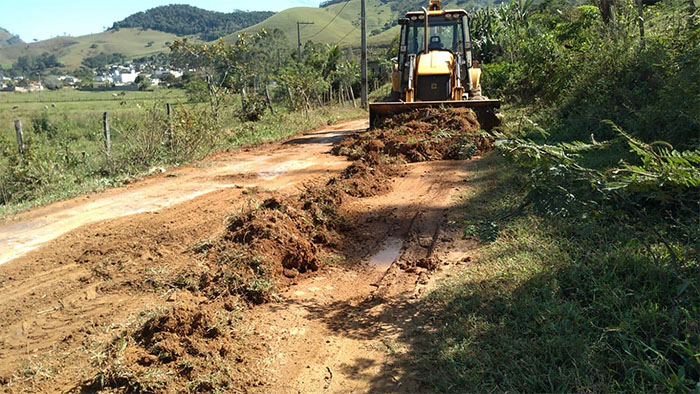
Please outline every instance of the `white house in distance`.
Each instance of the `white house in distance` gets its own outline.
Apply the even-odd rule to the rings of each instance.
[[[161,70],[156,71],[155,75],[156,77],[160,77],[167,74],[173,75],[175,78],[179,78],[183,76],[183,72],[176,70],[165,69],[167,70],[159,69]]]
[[[120,69],[114,70],[112,74],[112,79],[114,84],[118,86],[121,85],[126,85],[134,83],[139,74],[139,73],[132,69],[124,70]]]

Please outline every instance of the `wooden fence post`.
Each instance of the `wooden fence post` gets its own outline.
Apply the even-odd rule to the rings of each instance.
[[[170,146],[173,146],[174,134],[171,117],[172,113],[171,103],[166,103],[167,118],[168,124],[168,142]]]
[[[297,110],[296,106],[290,87],[287,87],[288,98],[289,98],[293,111],[295,111]]]
[[[354,92],[352,86],[351,86],[348,88],[350,95],[354,108],[357,108],[357,104],[355,99]]]
[[[271,99],[267,83],[265,83],[265,92],[267,103],[272,115],[274,115],[275,114]]]
[[[111,146],[110,129],[109,124],[108,113],[104,111],[103,120],[103,126],[105,142],[105,147],[106,153],[108,157],[111,155]]]
[[[23,136],[22,125],[20,120],[15,120],[15,127],[17,139],[18,146],[18,150],[20,154],[24,154],[25,150],[24,140]]]

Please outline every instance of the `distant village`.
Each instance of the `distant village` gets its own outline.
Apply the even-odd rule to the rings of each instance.
[[[99,91],[116,90],[114,91],[137,90],[144,87],[158,86],[164,83],[169,83],[183,76],[183,71],[172,68],[154,65],[149,62],[141,64],[111,65],[99,71],[93,71],[93,76],[91,80],[87,81],[72,75],[53,75],[41,78],[41,80],[31,79],[21,76],[11,78],[0,74],[0,92],[13,92],[26,93],[65,88]]]

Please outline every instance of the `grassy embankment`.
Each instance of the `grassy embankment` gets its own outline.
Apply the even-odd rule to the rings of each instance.
[[[425,301],[425,308],[435,315],[435,322],[427,332],[432,348],[418,358],[419,371],[425,372],[427,386],[439,392],[470,391],[575,392],[638,391],[652,390],[681,391],[698,386],[700,289],[697,260],[693,261],[693,244],[682,244],[687,260],[679,267],[668,261],[656,262],[642,244],[609,218],[585,221],[564,217],[555,217],[530,209],[518,211],[524,196],[522,175],[495,152],[477,163],[477,171],[469,181],[473,189],[464,198],[460,215],[454,219],[464,226],[465,236],[478,238],[483,245],[473,264],[443,285]],[[651,246],[658,252],[659,244]]]
[[[503,51],[485,71],[485,86],[491,86],[490,94],[518,104],[504,109],[507,116],[498,151],[479,161],[460,214],[454,220],[463,225],[465,237],[477,237],[483,245],[473,264],[425,299],[425,309],[435,320],[422,335],[429,337],[430,347],[415,345],[418,374],[433,391],[590,392],[697,392],[700,388],[700,223],[700,77],[700,11],[686,2],[665,1],[644,10],[645,38],[639,35],[637,7],[631,2],[618,4],[617,25],[604,23],[597,8],[591,6],[531,9],[526,19],[491,20],[505,28],[493,52]]]
[[[153,92],[128,92],[123,96],[108,92],[82,92],[64,91],[27,94],[0,94],[0,141],[3,148],[0,154],[0,217],[29,208],[78,195],[120,185],[145,174],[155,167],[175,166],[203,158],[214,151],[253,145],[281,139],[303,131],[357,116],[362,116],[362,112],[351,107],[318,109],[306,114],[289,112],[280,105],[275,116],[269,115],[259,122],[242,122],[236,117],[237,107],[234,103],[221,114],[218,122],[207,116],[201,104],[189,104],[183,92],[175,90],[164,90]],[[23,125],[27,150],[25,155],[18,155],[13,119],[20,119]],[[102,115],[105,111],[110,113],[111,133],[111,153],[106,154],[102,129]],[[173,103],[172,127],[175,141],[171,145],[167,137],[168,123],[165,113],[165,103]]]

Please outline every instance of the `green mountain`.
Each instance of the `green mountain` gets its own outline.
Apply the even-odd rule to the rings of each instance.
[[[24,44],[24,42],[17,36],[12,34],[8,31],[0,27],[0,48],[8,47],[13,45]]]
[[[183,36],[198,35],[203,41],[211,41],[223,36],[256,24],[272,16],[274,12],[260,11],[249,12],[243,11],[235,11],[231,13],[214,12],[187,5],[167,5],[134,14],[121,21],[113,23],[112,30],[118,30],[122,28],[133,28],[148,29]]]
[[[331,0],[322,3],[319,8],[298,7],[284,10],[261,22],[242,30],[248,32],[257,31],[263,28],[268,30],[281,29],[286,35],[291,46],[297,44],[297,22],[313,22],[313,25],[302,25],[301,36],[302,43],[311,40],[317,42],[355,47],[360,46],[360,0]],[[398,19],[409,11],[419,10],[428,5],[428,0],[367,0],[367,11],[368,41],[370,46],[387,46],[399,32],[397,24]],[[502,0],[455,0],[443,2],[443,8],[459,8],[470,9],[493,4]],[[228,40],[234,40],[238,32],[225,37]]]
[[[57,60],[68,68],[78,68],[85,59],[103,54],[121,54],[128,58],[148,56],[169,51],[168,45],[177,38],[188,36],[195,41],[199,40],[210,41],[260,22],[273,15],[273,12],[253,12],[235,11],[231,13],[214,12],[186,5],[169,5],[134,14],[119,22],[115,22],[111,29],[101,33],[77,37],[58,37],[33,43],[27,44],[4,30],[0,30],[0,66],[9,67],[23,56],[37,57],[45,53],[56,56]]]
[[[168,51],[168,44],[176,39],[176,35],[159,31],[128,28],[117,31],[111,30],[106,32],[77,37],[59,37],[28,44],[21,44],[0,48],[0,66],[9,67],[22,56],[39,56],[45,53],[55,55],[58,61],[68,68],[76,68],[80,66],[84,59],[96,56],[102,53],[108,54],[119,53],[124,55],[128,58],[134,58],[152,55]]]
[[[286,35],[291,48],[297,45],[297,22],[310,22],[314,24],[301,26],[301,42],[311,41],[359,48],[360,40],[360,0],[332,0],[321,4],[318,8],[301,7],[288,9],[278,13],[266,12],[247,12],[237,11],[230,13],[213,12],[185,5],[174,5],[158,7],[144,12],[140,12],[114,24],[108,31],[79,37],[58,37],[34,43],[26,44],[5,30],[0,29],[0,66],[9,67],[22,56],[39,56],[45,53],[56,56],[57,60],[68,68],[78,68],[86,58],[94,57],[103,53],[108,55],[118,53],[128,58],[135,58],[167,52],[169,43],[180,37],[188,36],[193,40],[211,41],[222,36],[232,42],[241,31],[252,31],[281,29]],[[428,0],[367,0],[369,45],[381,47],[387,46],[398,34],[397,20],[407,11],[416,10],[428,4]],[[471,8],[491,4],[499,0],[453,0],[442,3],[445,8]]]

